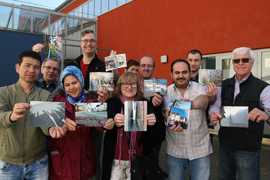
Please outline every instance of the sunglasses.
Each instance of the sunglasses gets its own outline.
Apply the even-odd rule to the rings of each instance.
[[[243,58],[239,59],[233,59],[233,63],[235,64],[239,64],[240,62],[245,63],[249,63],[250,59],[248,58]]]

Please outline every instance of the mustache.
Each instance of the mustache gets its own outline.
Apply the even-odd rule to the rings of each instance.
[[[175,80],[186,80],[186,78],[178,78]]]

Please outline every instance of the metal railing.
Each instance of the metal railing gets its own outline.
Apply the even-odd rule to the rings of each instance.
[[[91,25],[95,26],[96,22],[96,18],[92,18],[80,17],[72,15],[69,15],[48,10],[49,9],[36,8],[22,5],[20,6],[4,2],[0,2],[0,29],[19,31],[34,33],[41,33],[49,35],[60,35],[66,38],[70,34],[83,29],[87,26],[91,26]]]

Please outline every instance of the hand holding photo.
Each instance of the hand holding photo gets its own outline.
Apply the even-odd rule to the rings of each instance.
[[[147,112],[147,102],[145,101],[125,101],[124,106],[124,115],[125,119],[124,120],[124,131],[129,131],[127,132],[134,131],[146,131],[147,129],[147,122],[145,116],[146,118]]]
[[[165,95],[167,91],[167,80],[165,79],[147,79],[149,80],[144,80],[144,97],[150,97],[154,95],[154,93],[159,93],[161,95]]]
[[[105,63],[106,71],[111,71],[115,69],[127,67],[126,56],[126,54],[118,54],[116,55],[115,54],[105,57]]]
[[[222,81],[223,77],[223,75],[222,70],[212,69],[200,69],[199,72],[199,83],[206,85],[210,83],[215,83],[217,87],[218,86],[221,86]]]
[[[47,38],[49,38],[48,41],[47,58],[51,58],[56,59],[60,61],[64,60],[63,59],[63,41],[61,36],[52,36],[52,35]]]
[[[220,125],[224,127],[233,127],[248,128],[249,126],[248,111],[248,107],[246,106],[224,106],[223,108],[224,116],[221,121]]]
[[[114,87],[113,74],[112,72],[93,72],[89,73],[89,91],[96,91],[100,88],[104,88],[105,89],[108,91],[113,91]]]
[[[97,102],[99,103],[79,103],[75,104],[75,115],[76,123],[82,125],[90,127],[103,127],[108,118],[107,117],[107,103],[101,103]]]
[[[168,114],[167,123],[167,127],[170,128],[175,128],[180,127],[184,129],[187,129],[188,127],[189,116],[189,112],[191,108],[191,101],[178,100],[174,100],[170,107],[169,116]]]
[[[33,127],[59,127],[63,126],[65,117],[65,106],[63,102],[55,102],[37,101],[31,101],[30,104],[30,110],[28,116],[29,120],[27,123],[28,126]]]

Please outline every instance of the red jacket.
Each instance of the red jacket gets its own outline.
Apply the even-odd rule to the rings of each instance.
[[[66,135],[59,139],[52,139],[50,138],[48,143],[50,155],[50,174],[49,176],[51,180],[87,180],[91,177],[95,175],[96,169],[96,158],[95,145],[93,141],[92,134],[93,128],[85,127],[79,126],[81,127],[77,127],[76,131],[68,131]],[[54,101],[61,102],[65,102],[66,116],[74,121],[75,117],[74,106],[67,101],[65,95],[59,95],[54,97]],[[95,99],[88,97],[86,102],[93,102]]]

